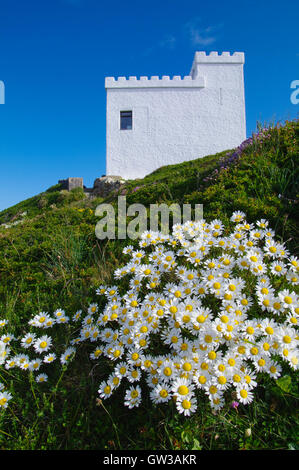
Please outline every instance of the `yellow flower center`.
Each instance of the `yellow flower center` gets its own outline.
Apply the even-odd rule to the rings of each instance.
[[[200,323],[204,323],[205,321],[205,317],[203,315],[199,315],[197,318],[197,321]]]
[[[202,375],[198,377],[198,382],[202,384],[206,383],[206,379],[207,380],[205,376],[203,375]]]
[[[224,376],[219,376],[218,379],[218,383],[222,385],[224,385],[227,381],[226,377]]]
[[[224,295],[225,300],[231,300],[232,299],[232,295],[227,293]]]
[[[172,369],[170,367],[166,367],[163,372],[164,372],[164,375],[169,377],[172,373]]]
[[[215,359],[217,355],[215,351],[210,351],[208,354],[209,359],[213,360]]]
[[[187,386],[183,385],[182,385],[178,387],[178,393],[181,395],[187,395],[189,392],[189,390]]]
[[[188,400],[183,400],[182,403],[182,407],[185,409],[190,409],[191,407],[191,402]]]

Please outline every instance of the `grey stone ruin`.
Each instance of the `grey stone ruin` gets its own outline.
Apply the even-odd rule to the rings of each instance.
[[[62,185],[62,189],[68,190],[69,191],[75,188],[79,187],[83,189],[83,178],[79,177],[70,177],[64,180],[59,180],[58,183]]]
[[[116,176],[112,175],[108,176],[104,175],[101,177],[96,179],[92,188],[88,188],[83,185],[83,178],[75,177],[70,177],[66,179],[57,181],[61,185],[61,189],[69,191],[75,188],[79,187],[83,189],[85,194],[90,197],[94,197],[98,196],[105,197],[115,190],[119,190],[123,185],[126,181],[120,176]]]

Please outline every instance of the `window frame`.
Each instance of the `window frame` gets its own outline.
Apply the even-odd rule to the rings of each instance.
[[[119,129],[122,130],[133,130],[133,111],[131,110],[121,110],[120,113],[120,120]],[[128,119],[129,117],[131,120],[131,126],[129,127],[122,127],[122,122],[123,124],[122,118]]]

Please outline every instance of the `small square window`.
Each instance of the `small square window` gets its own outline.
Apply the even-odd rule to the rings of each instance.
[[[131,130],[132,128],[132,111],[121,111],[120,114],[120,129],[123,130]]]

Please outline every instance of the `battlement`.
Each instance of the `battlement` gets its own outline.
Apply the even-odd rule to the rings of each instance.
[[[183,76],[174,76],[171,78],[168,76],[153,76],[149,77],[145,76],[138,78],[136,76],[124,77],[105,77],[105,89],[116,88],[202,88],[206,87],[206,79],[200,72],[200,64],[244,64],[245,60],[243,52],[235,52],[231,54],[225,51],[220,54],[214,50],[208,54],[203,51],[197,51],[195,53],[190,75],[182,77]]]
[[[210,52],[210,54],[205,53],[207,52],[201,51],[196,51],[195,54],[194,58],[193,63],[213,63],[217,64],[228,63],[230,64],[235,63],[244,64],[245,60],[244,53],[242,52],[235,52],[231,55],[230,52],[222,52],[220,55],[218,52],[214,51]]]
[[[205,72],[203,71],[202,67],[212,64],[215,65],[234,65],[238,64],[243,66],[245,59],[243,52],[235,52],[231,55],[230,53],[225,51],[220,54],[215,51],[210,52],[210,54],[205,54],[207,53],[203,51],[195,52],[194,58],[191,69],[190,74],[195,81],[198,76]]]
[[[114,77],[105,77],[105,89],[114,88],[168,88],[190,88],[205,88],[205,80],[203,76],[198,76],[194,79],[190,76],[174,76],[171,78],[168,76],[162,76],[162,79],[158,76],[150,76],[152,77],[141,76],[139,79],[135,76],[131,76],[127,79],[126,77],[119,77],[115,79]]]

